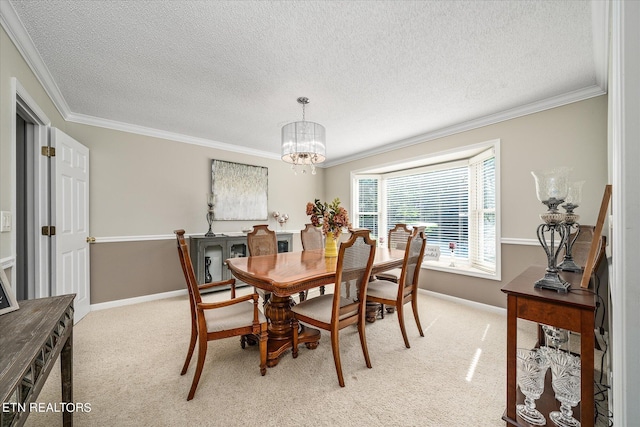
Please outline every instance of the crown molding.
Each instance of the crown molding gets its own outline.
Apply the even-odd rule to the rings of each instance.
[[[153,128],[135,125],[117,121],[81,114],[72,113],[67,116],[66,121],[87,125],[147,136],[190,144],[248,155],[277,160],[281,159],[280,155],[276,153],[258,150],[212,140],[161,130]]]
[[[598,85],[593,85],[588,87],[507,110],[436,130],[392,143],[370,150],[364,151],[354,155],[344,157],[331,161],[325,162],[324,167],[330,167],[384,153],[452,135],[471,130],[554,108],[606,94],[606,91]]]
[[[25,61],[33,72],[47,94],[61,114],[63,118],[67,119],[71,112],[67,103],[36,48],[32,40],[26,31],[14,8],[9,1],[0,1],[0,23],[3,27]]]

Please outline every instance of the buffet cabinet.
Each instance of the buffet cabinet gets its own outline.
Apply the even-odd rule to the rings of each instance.
[[[226,260],[230,258],[239,257],[245,257],[249,255],[246,235],[242,234],[238,235],[232,235],[218,234],[212,237],[207,237],[203,235],[194,235],[189,237],[190,245],[190,255],[198,283],[204,283],[220,281],[230,279],[233,277],[231,273],[226,266]],[[293,247],[292,233],[277,233],[278,248],[278,252],[291,252]],[[216,288],[216,290],[221,290],[225,288]]]

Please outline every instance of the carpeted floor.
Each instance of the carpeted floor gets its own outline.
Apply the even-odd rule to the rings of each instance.
[[[269,368],[265,377],[260,377],[258,346],[242,350],[238,338],[210,342],[204,370],[194,400],[186,401],[194,370],[195,357],[186,375],[179,376],[189,340],[189,308],[186,296],[92,312],[74,327],[74,402],[90,404],[91,412],[75,413],[75,426],[299,426],[505,426],[502,417],[506,397],[505,382],[506,315],[478,309],[421,293],[419,304],[425,338],[420,337],[411,313],[405,313],[411,349],[404,347],[395,313],[366,326],[366,333],[373,369],[366,368],[355,327],[341,332],[340,342],[345,389],[338,385],[328,334],[324,333],[317,350],[309,350],[301,346],[297,360],[287,351],[275,368]],[[60,401],[59,367],[55,367],[37,401],[48,403]],[[31,413],[26,426],[61,426],[61,413]],[[535,324],[519,320],[519,346],[533,346],[536,334]]]

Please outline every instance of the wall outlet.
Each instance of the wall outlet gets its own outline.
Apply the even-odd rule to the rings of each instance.
[[[1,211],[0,214],[0,232],[10,232],[12,229],[12,217],[11,212],[7,211]]]

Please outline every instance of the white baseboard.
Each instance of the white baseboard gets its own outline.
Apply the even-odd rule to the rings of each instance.
[[[124,306],[146,302],[186,295],[188,291],[184,290],[178,290],[161,293],[153,294],[137,297],[117,300],[94,304],[91,305],[91,311],[95,311]],[[506,316],[506,309],[461,298],[422,289],[417,290],[428,295],[460,304]],[[316,292],[319,296],[319,289],[315,288],[309,291],[312,296],[316,296]]]
[[[428,294],[430,296],[437,298],[472,307],[478,309],[506,316],[507,312],[506,308],[502,308],[490,305],[452,296],[423,289],[420,289],[417,291]]]
[[[188,294],[185,288],[184,290],[178,290],[161,293],[153,294],[137,297],[117,300],[94,304],[91,305],[91,311],[95,311],[112,308],[146,302],[174,297]]]

